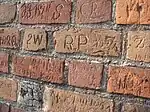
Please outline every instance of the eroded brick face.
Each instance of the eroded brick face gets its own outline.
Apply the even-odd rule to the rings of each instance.
[[[112,5],[111,0],[77,0],[76,18],[76,23],[93,23],[102,22],[106,21],[111,20],[111,13]]]
[[[102,98],[95,95],[89,95],[79,94],[67,91],[55,89],[47,88],[46,89],[44,93],[44,103],[45,107],[44,108],[44,112],[113,112],[113,105],[114,105],[112,101],[108,99]]]
[[[5,104],[0,103],[0,112],[9,112],[9,106]]]
[[[24,37],[23,42],[23,49],[26,50],[36,51],[44,49],[46,49],[47,42],[46,33],[43,29],[25,29]]]
[[[85,62],[73,61],[69,63],[69,70],[68,81],[69,85],[71,85],[79,87],[84,87],[93,88],[97,89],[100,88],[100,84],[102,76],[103,65],[98,63],[93,63],[91,64],[87,62]]]
[[[0,4],[0,16],[1,14],[0,19],[0,24],[3,23],[1,24],[5,23],[8,23],[13,22],[13,21],[15,18],[16,13],[17,9],[16,5],[7,3],[5,4]]]
[[[20,23],[26,24],[30,24],[47,23],[68,23],[70,20],[71,14],[70,16],[71,10],[71,1],[69,0],[54,0],[56,1],[43,2],[27,3],[21,5],[20,8],[19,19],[20,17]]]
[[[150,112],[150,107],[148,106],[136,104],[128,103],[126,104],[124,104],[122,110],[122,112]]]
[[[0,72],[7,73],[8,73],[8,54],[6,53],[0,53]]]
[[[135,67],[124,67],[110,66],[109,69],[108,81],[107,90],[109,92],[115,93],[130,94],[137,96],[145,97],[150,98],[150,82],[149,84],[150,80],[150,69],[146,69]]]
[[[119,24],[150,24],[150,1],[148,0],[117,0],[116,7],[116,23]]]
[[[79,52],[95,56],[119,56],[120,54],[121,49],[120,48],[121,44],[120,33],[115,31],[110,30],[98,29],[88,29],[85,28],[81,29],[71,29],[67,30],[57,31],[54,33],[55,41],[55,48],[56,52],[65,53],[75,53]]]
[[[150,35],[150,32],[146,31],[130,31],[128,34],[128,38],[127,53],[127,58],[132,60],[139,61],[150,62],[150,37],[149,39]]]
[[[18,48],[19,47],[20,35],[18,29],[14,28],[0,28],[0,47],[7,48]]]
[[[14,80],[12,80],[4,78],[0,78],[0,97],[7,100],[16,101],[17,99],[17,90],[18,86],[17,88],[18,85],[16,81]]]
[[[13,56],[12,64],[13,70],[13,74],[20,76],[31,78],[37,79],[50,82],[57,83],[62,83],[63,81],[63,73],[64,61],[62,60],[56,59],[52,59],[40,57],[31,56],[33,57],[27,56],[24,57],[20,56]]]

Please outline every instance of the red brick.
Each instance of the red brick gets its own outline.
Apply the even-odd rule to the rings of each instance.
[[[121,42],[120,33],[112,30],[98,29],[79,28],[78,28],[74,29],[64,30],[57,31],[54,33],[55,47],[56,52],[65,53],[79,53],[79,52],[95,56],[119,56],[121,51],[120,46],[121,46]]]
[[[67,91],[56,89],[46,88],[44,94],[44,112],[113,112],[113,108],[114,104],[112,100],[106,98],[102,98],[96,95],[89,95],[78,93],[71,92],[66,90]]]
[[[150,112],[150,107],[148,106],[142,105],[131,103],[125,103],[127,104],[123,104],[123,107],[121,112]]]
[[[93,23],[102,22],[106,21],[111,20],[111,16],[112,12],[111,13],[112,9],[111,11],[112,7],[112,3],[111,0],[77,0],[77,4],[76,17],[76,23]]]
[[[149,76],[150,72],[150,69],[147,69],[135,67],[122,67],[110,66],[109,69],[108,83],[107,87],[107,91],[113,93],[132,94],[130,95],[132,95],[144,97],[150,98],[150,74]]]
[[[15,20],[16,11],[17,13],[17,8],[15,4],[11,4],[7,3],[5,4],[0,4],[0,16],[1,14],[0,19],[0,23],[8,23],[13,22],[14,18]]]
[[[84,61],[85,62],[73,61],[69,63],[69,74],[68,79],[69,85],[71,85],[81,87],[95,88],[96,89],[100,88],[100,84],[102,75],[103,65],[98,63],[91,63],[91,64]]]
[[[8,73],[8,54],[6,53],[2,53],[1,51],[0,56],[0,72],[7,73]]]
[[[17,81],[9,79],[4,78],[0,78],[0,97],[7,100],[16,101],[17,97],[17,91],[18,87],[16,86],[18,86]]]
[[[148,0],[115,0],[117,1],[116,6],[116,20],[117,24],[150,24],[150,1]]]
[[[9,106],[5,104],[0,103],[0,112],[9,112]]]
[[[0,47],[7,48],[15,48],[19,47],[20,35],[18,29],[12,28],[0,28]]]
[[[19,14],[20,18],[20,22],[24,24],[33,24],[44,23],[42,24],[49,23],[66,23],[70,22],[71,14],[71,1],[69,0],[54,0],[56,1],[42,2],[26,3],[22,4],[20,8],[20,12]]]
[[[148,31],[130,31],[128,34],[128,38],[127,53],[127,58],[132,60],[139,61],[150,62],[150,48],[149,50],[150,44],[150,32]]]
[[[64,62],[63,60],[55,59],[46,58],[33,56],[29,57],[31,56],[13,56],[12,64],[13,70],[13,72],[12,73],[16,75],[30,78],[37,79],[50,82],[57,83],[62,83],[63,81],[63,72]]]

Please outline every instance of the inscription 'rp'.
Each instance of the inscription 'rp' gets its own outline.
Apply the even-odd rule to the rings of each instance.
[[[26,50],[30,50],[34,51],[41,50],[46,48],[46,34],[44,30],[38,29],[26,29],[25,31],[23,43],[23,48]]]

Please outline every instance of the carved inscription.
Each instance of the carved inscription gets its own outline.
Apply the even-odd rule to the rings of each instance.
[[[107,91],[110,92],[116,93],[131,94],[137,96],[145,97],[150,98],[150,78],[149,73],[150,75],[150,69],[145,69],[133,67],[120,67],[110,66],[109,69],[109,73],[108,82]]]
[[[29,24],[46,23],[66,23],[70,21],[71,5],[71,1],[69,0],[56,0],[54,1],[45,2],[31,3],[26,3],[21,5],[20,10],[20,22],[25,24]]]
[[[116,9],[116,22],[119,24],[149,24],[150,22],[150,1],[148,0],[117,0]]]
[[[103,65],[99,63],[91,63],[91,64],[87,62],[85,62],[73,61],[69,63],[69,68],[68,81],[69,85],[75,85],[73,86],[83,87],[94,88],[96,89],[100,88],[100,84],[102,75]]]
[[[20,39],[19,32],[17,29],[11,28],[0,28],[0,47],[9,48],[15,48],[19,47],[19,43]]]
[[[101,22],[109,20],[111,20],[111,4],[112,4],[110,0],[77,0],[77,5],[76,20],[77,23],[92,23]]]
[[[131,33],[131,30],[128,34],[128,39],[127,54],[127,58],[133,60],[139,61],[150,62],[150,37],[149,39],[150,35],[150,32],[146,31],[137,31],[139,32],[135,31],[136,32],[132,31]]]
[[[8,54],[4,53],[0,53],[0,72],[7,73],[8,73]]]
[[[47,41],[46,36],[46,32],[44,30],[40,29],[26,29],[24,35],[23,45],[23,49],[28,50],[36,51],[39,50],[46,49]]]
[[[119,56],[120,52],[120,43],[121,45],[120,35],[118,32],[110,30],[96,29],[72,29],[68,30],[58,31],[54,33],[55,41],[55,46],[56,52],[70,53],[75,52],[81,52],[92,55],[109,56]]]
[[[2,78],[0,78],[0,97],[4,99],[9,100],[16,101],[16,100],[17,96],[16,98],[17,90],[17,82],[13,80]]]
[[[38,57],[33,56],[31,57],[14,56],[13,57],[12,63],[13,69],[13,74],[20,76],[27,77],[31,78],[38,79],[45,81],[56,83],[62,83],[63,81],[63,62],[64,62],[63,60],[53,59]]]
[[[55,89],[46,88],[45,92],[44,93],[44,101],[45,105],[44,112],[113,112],[113,101],[93,95],[90,95],[78,94],[68,91],[61,90]]]

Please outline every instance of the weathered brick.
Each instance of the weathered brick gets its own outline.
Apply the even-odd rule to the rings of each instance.
[[[12,64],[13,70],[13,74],[20,76],[32,78],[55,83],[62,83],[63,81],[63,72],[64,62],[63,60],[55,59],[46,58],[33,56],[32,57],[28,56],[13,56]]]
[[[17,87],[18,89],[17,85],[18,87],[17,81],[9,79],[4,78],[0,78],[0,97],[4,99],[9,100],[16,101],[17,97]]]
[[[127,53],[127,58],[132,60],[139,61],[150,62],[150,49],[149,51],[150,44],[150,40],[149,35],[150,37],[150,32],[148,31],[130,31],[128,34],[128,38]]]
[[[117,0],[116,7],[116,22],[119,24],[150,24],[150,8],[149,10],[150,5],[150,1],[148,0]]]
[[[1,14],[0,19],[0,24],[13,22],[13,21],[15,18],[16,13],[17,9],[16,11],[16,5],[15,4],[11,4],[7,3],[8,4],[0,4],[0,16]]]
[[[23,49],[28,50],[35,51],[39,50],[46,49],[47,43],[46,32],[42,29],[25,29],[24,37],[23,42]]]
[[[19,14],[20,18],[20,22],[24,24],[33,24],[44,23],[42,24],[49,23],[68,23],[70,21],[71,15],[71,1],[69,0],[57,0],[53,1],[45,2],[40,2],[26,3],[21,5],[20,8],[20,12]]]
[[[150,112],[150,107],[148,106],[136,104],[128,103],[126,104],[124,104],[122,110],[122,112]]]
[[[107,87],[107,91],[113,93],[114,93],[131,94],[137,96],[145,97],[150,98],[150,74],[149,76],[150,72],[150,69],[147,69],[135,67],[124,67],[110,66],[109,69],[108,83]]]
[[[112,12],[111,13],[112,9],[111,11],[112,7],[112,3],[111,0],[77,0],[76,18],[76,23],[93,23],[102,22],[106,21],[111,20],[111,16]]]
[[[74,29],[58,31],[57,30],[54,34],[55,39],[55,48],[56,52],[65,53],[71,53],[76,52],[74,53],[80,52],[91,55],[98,56],[119,56],[121,50],[120,48],[121,44],[120,33],[115,31],[110,30],[98,29],[87,29],[85,28],[81,29],[77,28],[79,29]]]
[[[20,35],[18,29],[14,28],[0,28],[0,47],[7,48],[15,48],[19,47]]]
[[[44,112],[113,112],[113,108],[114,104],[112,100],[99,97],[95,95],[89,95],[79,94],[68,91],[61,90],[57,89],[46,88],[45,92],[44,93],[44,103],[43,108],[44,106]]]
[[[26,112],[24,110],[17,108],[11,107],[11,111],[9,112]]]
[[[5,104],[0,103],[0,112],[9,112],[9,106]]]
[[[103,65],[98,63],[91,63],[91,64],[84,61],[85,62],[73,61],[69,63],[69,72],[68,79],[69,85],[71,85],[81,87],[96,88],[96,89],[100,88],[100,84],[102,75]]]
[[[2,53],[1,51],[0,56],[0,72],[7,73],[8,73],[8,54],[6,53]]]

